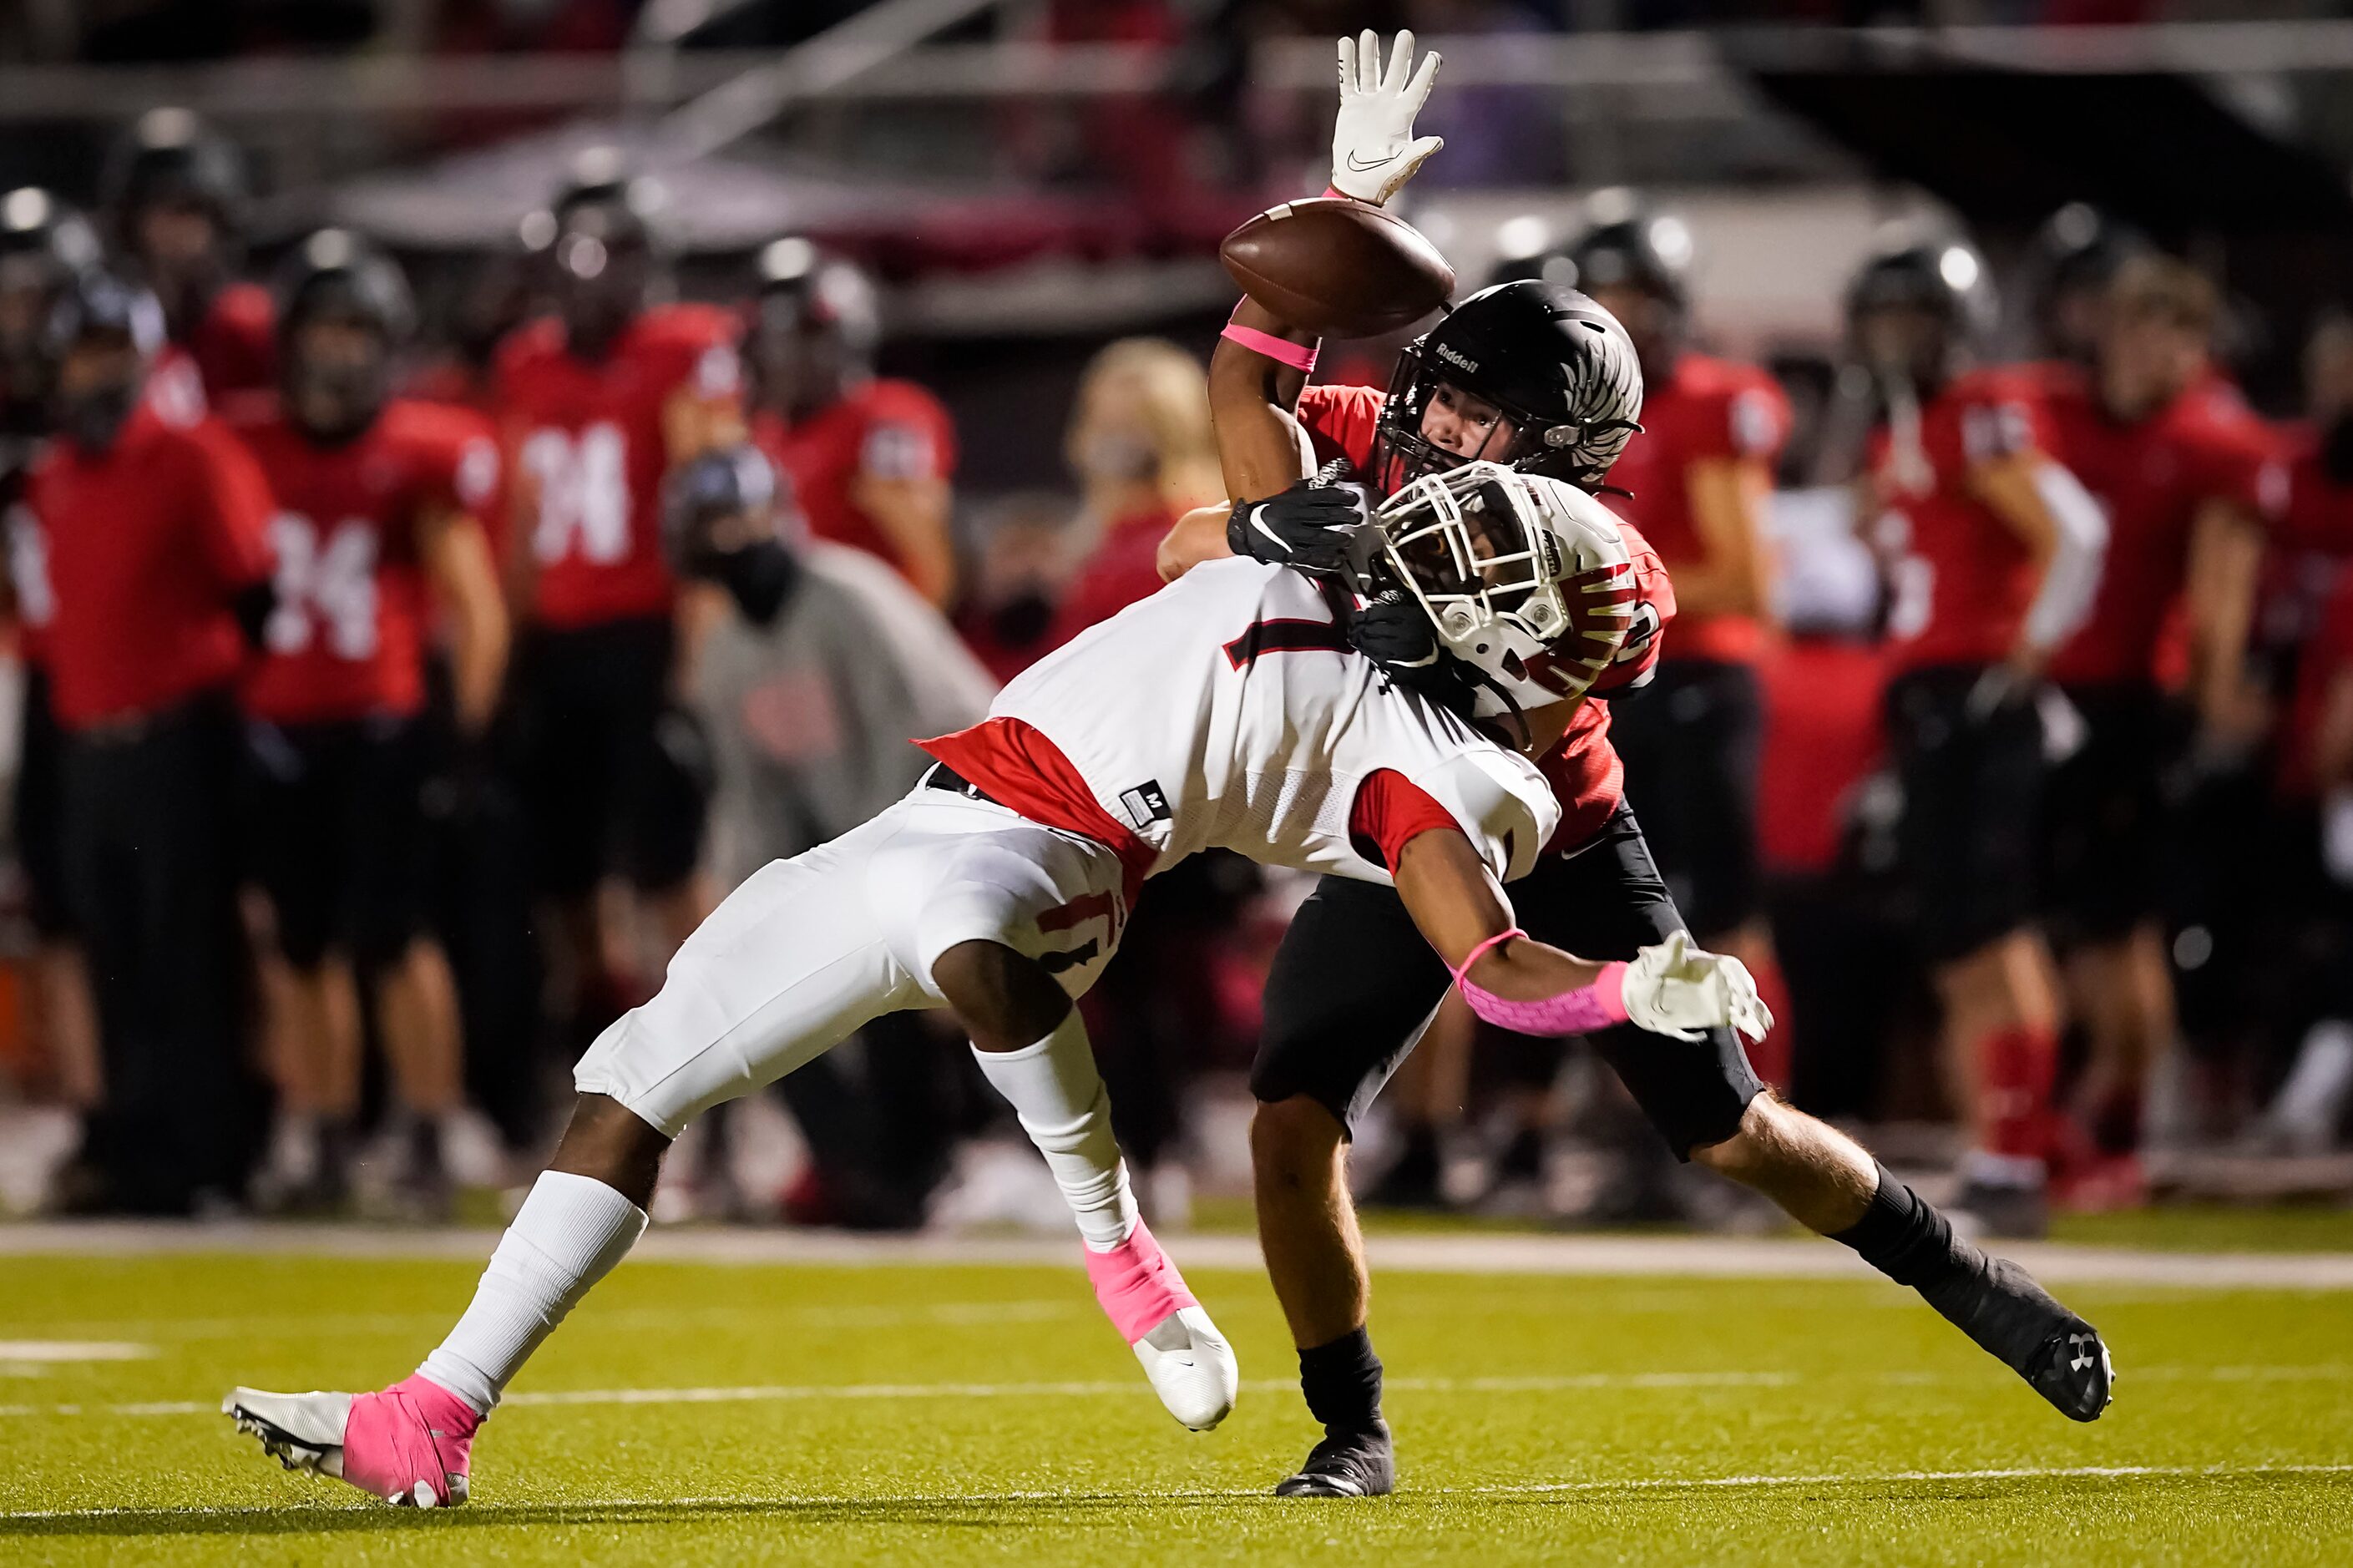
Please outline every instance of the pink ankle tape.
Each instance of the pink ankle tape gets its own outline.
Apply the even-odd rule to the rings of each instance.
[[[1623,996],[1625,963],[1605,963],[1593,984],[1536,1001],[1516,1001],[1501,997],[1463,979],[1460,984],[1463,995],[1476,1016],[1499,1026],[1535,1036],[1552,1037],[1588,1033],[1629,1021]]]
[[[1181,1278],[1141,1219],[1127,1239],[1107,1253],[1085,1248],[1086,1268],[1101,1306],[1127,1343],[1134,1344],[1182,1308],[1198,1305]]]
[[[343,1479],[378,1497],[408,1496],[418,1480],[427,1482],[440,1503],[453,1500],[449,1477],[468,1473],[471,1436],[481,1420],[461,1399],[417,1373],[386,1390],[353,1398],[343,1441]]]
[[[1229,321],[1221,333],[1222,337],[1236,342],[1243,347],[1304,373],[1312,373],[1318,359],[1320,343],[1302,345],[1255,329]]]

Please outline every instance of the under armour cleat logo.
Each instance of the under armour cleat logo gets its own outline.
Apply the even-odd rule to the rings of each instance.
[[[2068,1344],[2072,1352],[2069,1363],[2071,1370],[2082,1372],[2096,1364],[2097,1336],[2091,1333],[2070,1333],[2068,1337]]]

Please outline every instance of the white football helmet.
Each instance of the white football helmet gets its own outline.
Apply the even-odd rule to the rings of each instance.
[[[1633,621],[1637,595],[1630,556],[1613,515],[1599,500],[1562,480],[1478,460],[1415,479],[1388,499],[1377,514],[1387,561],[1432,620],[1443,648],[1486,677],[1474,710],[1479,717],[1502,717],[1511,707],[1534,708],[1581,695],[1615,658]]]

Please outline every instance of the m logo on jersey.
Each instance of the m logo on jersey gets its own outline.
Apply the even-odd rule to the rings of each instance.
[[[1173,816],[1173,811],[1162,788],[1155,780],[1150,780],[1122,792],[1120,801],[1132,826],[1141,829],[1155,822],[1170,820]]]

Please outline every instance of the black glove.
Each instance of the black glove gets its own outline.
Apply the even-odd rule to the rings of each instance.
[[[1234,553],[1317,576],[1337,576],[1356,582],[1366,581],[1380,550],[1380,538],[1363,492],[1355,488],[1303,480],[1271,498],[1239,503],[1229,516],[1226,539]]]
[[[1388,679],[1461,716],[1471,716],[1478,688],[1466,673],[1465,667],[1442,647],[1426,610],[1404,591],[1391,587],[1349,616],[1346,631],[1350,645],[1378,666]]]

